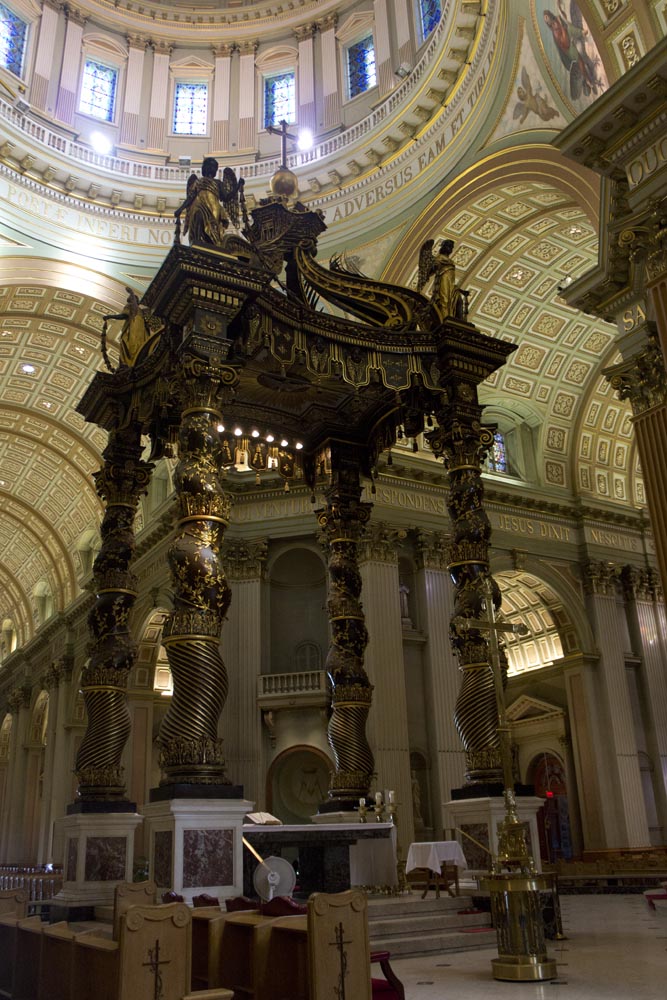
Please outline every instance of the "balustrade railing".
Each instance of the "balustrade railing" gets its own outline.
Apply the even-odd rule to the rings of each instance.
[[[329,680],[325,670],[277,674],[263,674],[258,679],[258,697],[285,696],[293,697],[303,694],[318,694],[327,695],[329,691]]]
[[[43,867],[17,869],[9,866],[0,866],[0,890],[8,890],[23,889],[28,892],[30,903],[39,903],[53,898],[62,888],[63,880],[62,871],[44,872]]]

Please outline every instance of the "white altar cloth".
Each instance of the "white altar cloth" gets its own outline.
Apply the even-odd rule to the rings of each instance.
[[[454,864],[461,869],[467,869],[467,863],[460,845],[457,841],[438,841],[436,842],[413,842],[410,846],[408,853],[406,865],[406,873],[418,868],[427,868],[439,875],[442,863]]]

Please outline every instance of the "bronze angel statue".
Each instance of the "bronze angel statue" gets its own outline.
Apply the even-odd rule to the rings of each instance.
[[[178,219],[183,211],[185,215],[183,233],[189,236],[190,244],[221,245],[230,221],[236,229],[239,225],[240,207],[244,183],[243,179],[237,180],[235,173],[231,168],[225,166],[221,180],[217,178],[218,162],[214,157],[207,157],[202,161],[201,178],[193,173],[188,180],[186,199],[174,214]]]
[[[431,278],[433,278],[430,300],[443,321],[446,317],[464,318],[464,299],[460,290],[456,283],[456,267],[450,256],[455,246],[452,240],[446,239],[441,241],[437,253],[433,254],[434,239],[429,239],[422,245],[419,256],[417,290],[421,293]]]

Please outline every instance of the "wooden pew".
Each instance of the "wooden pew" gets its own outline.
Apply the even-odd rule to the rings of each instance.
[[[42,939],[42,922],[40,916],[33,916],[16,921],[16,940],[15,959],[12,982],[12,1000],[34,1000],[38,997]]]
[[[13,973],[15,965],[16,949],[16,926],[19,919],[23,919],[27,916],[28,892],[24,889],[7,889],[0,891],[0,998],[6,998],[11,997]]]
[[[233,991],[236,999],[258,997],[259,974],[263,964],[262,955],[267,942],[271,926],[276,918],[266,917],[254,910],[223,915],[222,928],[218,956],[216,977],[221,985]]]
[[[191,914],[192,918],[192,987],[200,990],[215,987],[220,985],[218,966],[224,924],[227,914],[223,912],[219,906],[194,907]]]
[[[43,1000],[71,1000],[72,965],[74,958],[74,941],[76,934],[65,920],[51,925],[42,924],[42,932],[38,999]]]
[[[119,939],[120,925],[124,914],[131,906],[140,905],[155,905],[157,894],[157,887],[154,881],[147,880],[142,882],[123,882],[115,886],[114,893],[113,934],[114,941]]]
[[[118,942],[88,931],[75,936],[72,965],[71,1000],[134,1000],[138,998],[160,996],[160,1000],[233,1000],[233,993],[224,989],[191,992],[191,917],[189,907],[177,903],[165,905],[132,906],[121,916]]]

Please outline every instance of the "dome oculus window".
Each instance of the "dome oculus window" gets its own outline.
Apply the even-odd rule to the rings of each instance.
[[[21,75],[27,32],[27,24],[7,7],[0,3],[0,65],[17,76]]]
[[[264,127],[277,126],[283,121],[289,124],[294,124],[296,120],[296,84],[294,71],[265,77],[264,82]]]
[[[369,34],[360,40],[349,46],[346,51],[348,89],[349,97],[353,98],[367,91],[376,85],[376,68],[373,35]]]
[[[440,21],[442,10],[440,0],[419,0],[419,11],[422,35],[422,39],[426,39],[436,27]]]
[[[115,103],[118,79],[118,70],[91,59],[87,59],[84,66],[79,107],[79,111],[106,122],[112,122],[114,118]]]
[[[199,82],[176,82],[174,96],[173,131],[174,135],[206,135],[208,126],[208,84]]]

